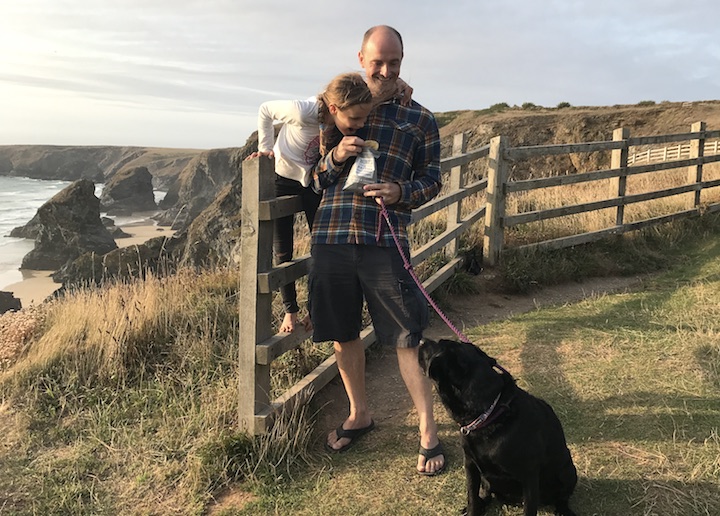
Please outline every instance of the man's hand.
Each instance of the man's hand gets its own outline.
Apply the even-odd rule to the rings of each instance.
[[[273,160],[274,156],[274,152],[272,151],[268,151],[262,152],[256,151],[251,154],[244,159],[247,160],[263,156],[266,156]]]
[[[394,182],[387,182],[385,183],[379,183],[364,185],[363,189],[364,191],[363,195],[366,197],[374,197],[376,201],[379,205],[381,197],[385,205],[391,205],[396,203],[400,200],[401,194],[401,190],[400,185]]]

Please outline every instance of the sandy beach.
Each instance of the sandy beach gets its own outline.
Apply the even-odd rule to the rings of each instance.
[[[21,270],[23,280],[5,287],[0,290],[12,292],[15,297],[20,299],[23,307],[41,303],[51,294],[62,285],[54,282],[50,276],[54,271]],[[151,220],[118,226],[131,237],[116,239],[118,247],[126,247],[141,244],[152,238],[159,236],[170,236],[175,232],[168,227],[156,226]]]

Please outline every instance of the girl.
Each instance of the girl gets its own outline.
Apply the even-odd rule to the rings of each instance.
[[[345,136],[351,135],[364,126],[366,119],[374,105],[372,95],[362,76],[357,73],[347,73],[336,76],[318,96],[299,101],[283,100],[266,102],[260,106],[258,116],[258,150],[246,159],[265,156],[275,159],[275,196],[297,195],[301,197],[303,208],[310,230],[321,198],[311,187],[311,169],[330,147],[324,134],[335,126]],[[274,220],[274,254],[277,264],[291,260],[293,255],[294,215]],[[293,332],[297,326],[299,308],[294,282],[280,288],[285,315],[279,332]],[[274,142],[274,120],[284,122]],[[304,317],[302,324],[306,331],[313,329],[309,317]]]

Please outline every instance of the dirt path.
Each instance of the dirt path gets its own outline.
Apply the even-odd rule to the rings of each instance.
[[[449,320],[461,331],[543,307],[575,302],[608,293],[623,291],[641,286],[643,279],[638,277],[590,279],[581,283],[573,283],[549,287],[528,295],[509,295],[483,291],[483,283],[488,281],[488,277],[478,278],[482,294],[454,297],[443,309]],[[396,425],[405,424],[407,415],[413,411],[412,404],[399,373],[394,350],[372,349],[369,354],[367,365],[367,393],[374,419],[378,425]],[[320,409],[318,425],[319,439],[323,439],[323,435],[342,422],[347,415],[348,402],[340,379],[337,377],[314,397],[313,405]],[[431,324],[424,334],[432,339],[456,337],[453,332],[434,311]],[[445,414],[438,414],[439,419]]]

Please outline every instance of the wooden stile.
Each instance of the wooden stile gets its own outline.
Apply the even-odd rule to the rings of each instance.
[[[479,220],[485,220],[483,248],[484,263],[491,267],[501,263],[506,230],[518,225],[609,208],[616,208],[616,225],[600,230],[522,245],[520,250],[557,249],[579,245],[704,213],[720,212],[720,203],[700,205],[702,190],[720,187],[720,178],[703,182],[703,165],[720,162],[718,141],[708,142],[707,138],[720,138],[720,131],[707,131],[704,122],[696,122],[688,133],[642,137],[631,137],[627,128],[614,129],[612,141],[511,148],[504,136],[497,136],[487,145],[467,152],[467,136],[458,134],[454,139],[452,156],[441,161],[441,170],[449,173],[448,192],[412,212],[411,225],[440,210],[446,210],[446,229],[419,248],[411,250],[410,262],[416,266],[439,251],[444,251],[449,261],[422,284],[430,294],[450,277],[463,263],[458,255],[460,236]],[[272,242],[273,220],[301,210],[298,197],[274,198],[274,162],[263,157],[243,162],[241,267],[239,300],[240,324],[238,396],[240,428],[252,435],[269,431],[277,413],[297,403],[303,403],[337,375],[337,366],[332,356],[294,386],[276,399],[270,400],[270,366],[273,360],[300,345],[311,334],[300,331],[290,334],[272,334],[272,298],[278,287],[307,275],[311,265],[309,255],[275,267],[272,263]],[[608,199],[579,204],[564,204],[558,207],[508,215],[505,210],[508,195],[544,188],[607,180],[611,183]],[[611,152],[610,169],[514,181],[508,177],[511,163],[534,157],[600,151]],[[688,209],[639,221],[626,222],[624,209],[626,205],[679,195],[688,195]],[[627,177],[683,168],[687,170],[687,184],[665,189],[627,195]],[[467,165],[478,159],[488,159],[488,177],[466,184]],[[462,217],[462,203],[467,197],[485,192],[486,205]],[[371,324],[360,335],[366,348],[376,341]],[[664,144],[674,144],[663,148],[654,148],[629,156],[632,146]]]

